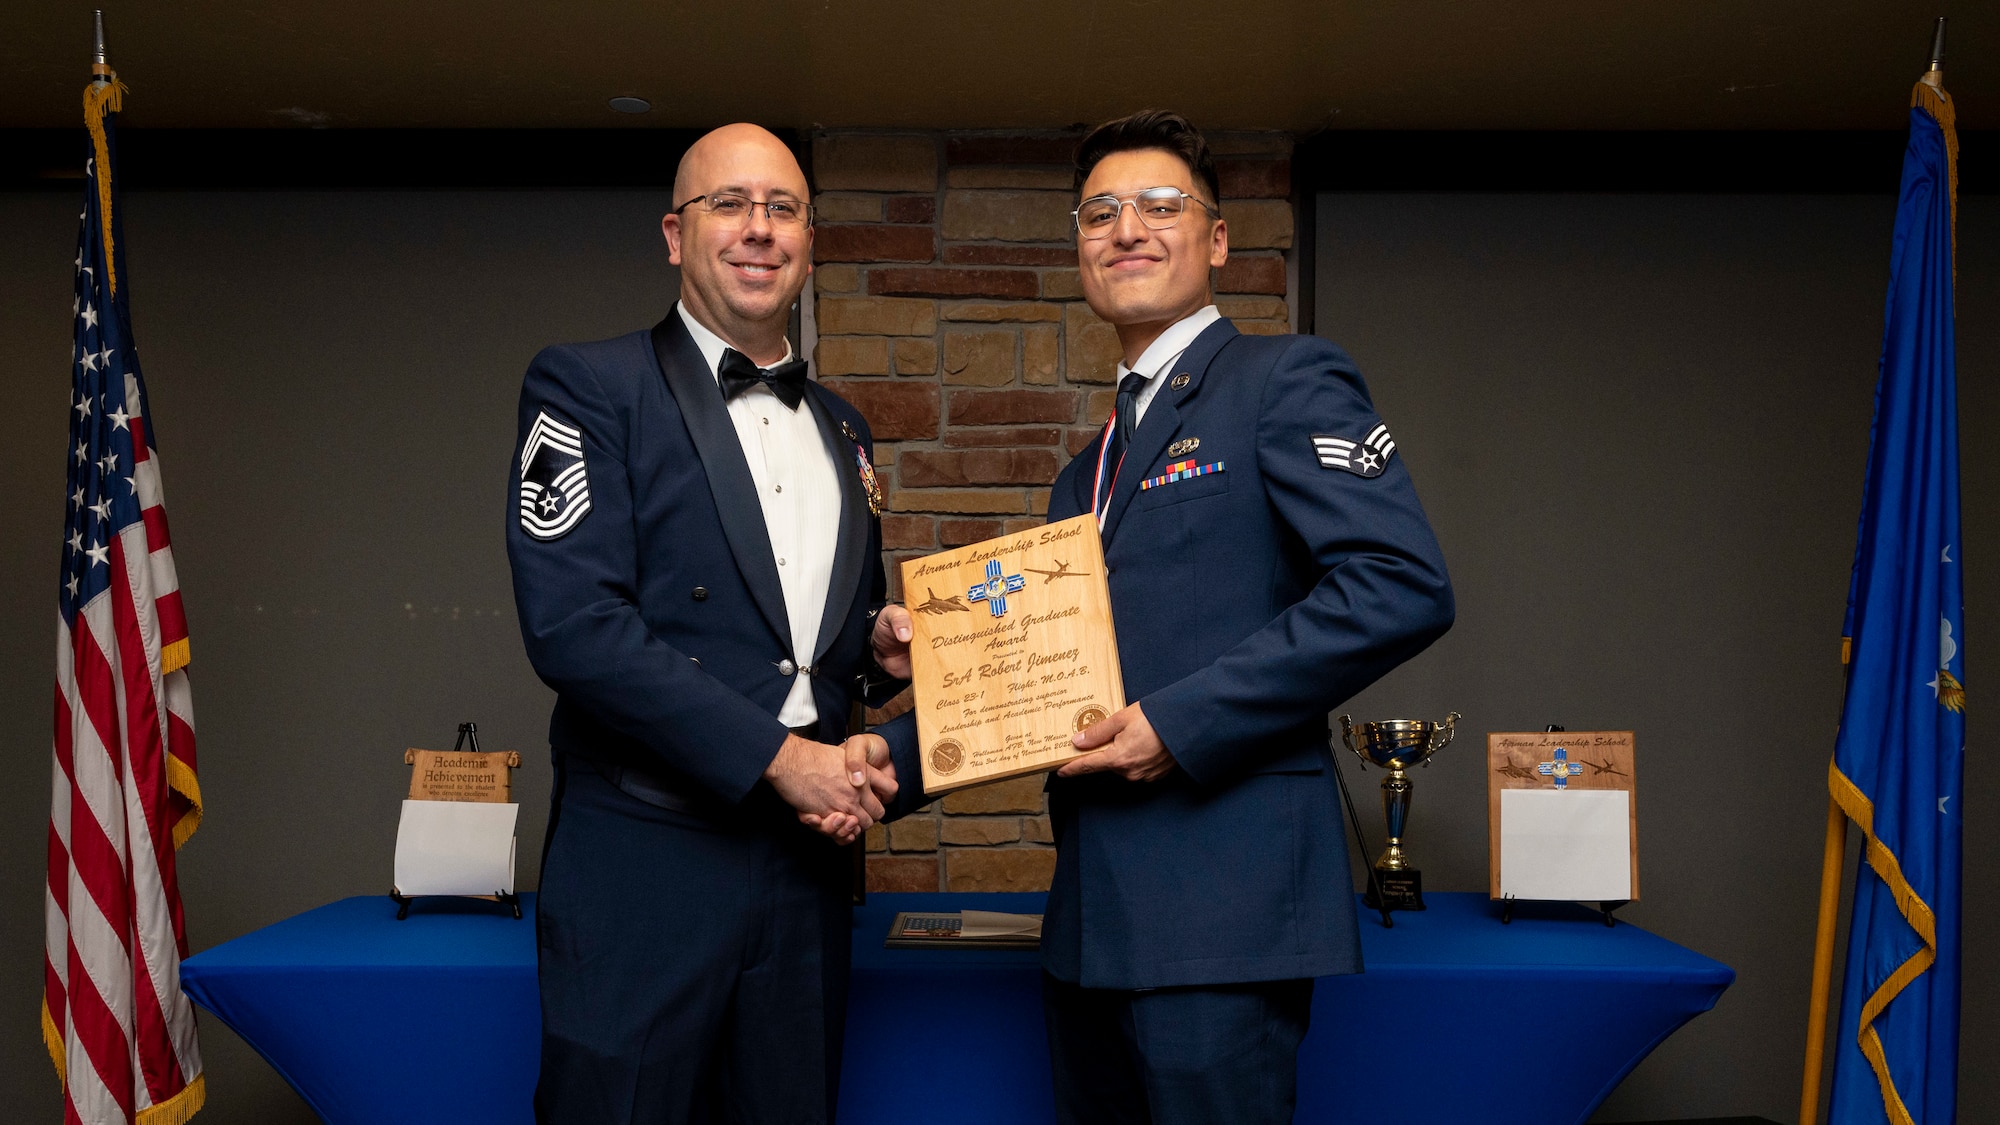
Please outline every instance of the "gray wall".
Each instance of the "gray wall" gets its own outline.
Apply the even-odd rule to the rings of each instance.
[[[458,721],[478,721],[485,748],[520,748],[520,872],[532,888],[547,813],[546,719],[552,697],[527,667],[515,620],[502,534],[519,378],[537,348],[554,341],[604,337],[653,324],[677,290],[657,228],[665,197],[612,193],[142,194],[126,203],[135,327],[152,396],[170,515],[192,629],[194,698],[207,822],[180,855],[191,947],[198,950],[339,897],[387,891],[408,745],[447,748]],[[58,1092],[37,1031],[55,580],[62,498],[55,482],[64,443],[75,200],[66,195],[0,195],[0,475],[19,497],[0,547],[0,751],[18,788],[0,837],[0,1102],[10,1120],[59,1120]],[[274,1125],[315,1119],[273,1072],[213,1018],[202,1019],[212,1122]]]
[[[1317,329],[1353,353],[1406,457],[1447,555],[1459,601],[1458,625],[1438,645],[1351,703],[1357,718],[1465,716],[1460,741],[1418,774],[1411,837],[1429,888],[1485,891],[1488,854],[1483,732],[1542,728],[1637,730],[1641,900],[1622,916],[1736,968],[1739,978],[1718,1004],[1662,1046],[1611,1096],[1598,1121],[1753,1114],[1795,1120],[1826,796],[1824,779],[1842,694],[1838,652],[1876,375],[1894,198],[1344,194],[1319,198]],[[1991,425],[2000,414],[2000,199],[1962,200],[1958,313],[1968,635],[1974,650],[2000,623],[1992,550],[2000,472]],[[2000,1051],[2000,985],[1990,963],[2000,912],[1987,865],[2000,829],[1976,813],[1967,826],[1963,1059],[1969,1064]],[[1974,1065],[1962,1077],[1961,1121],[2000,1120],[2000,1081]],[[1962,808],[1990,809],[2000,776],[1983,758],[1975,722]],[[1380,813],[1367,807],[1364,821],[1379,840]]]
[[[1412,839],[1435,890],[1483,889],[1486,848],[1479,732],[1560,723],[1639,730],[1643,893],[1630,918],[1738,968],[1739,979],[1717,1008],[1671,1040],[1614,1095],[1603,1120],[1752,1113],[1785,1120],[1795,1102],[1827,758],[1838,705],[1837,639],[1865,447],[1893,201],[1885,198],[1327,196],[1319,216],[1319,329],[1356,354],[1419,482],[1458,582],[1460,625],[1436,648],[1348,707],[1360,717],[1465,712],[1467,736],[1420,776]],[[197,718],[210,820],[181,856],[190,937],[197,950],[329,900],[385,889],[407,744],[439,745],[462,718],[479,721],[486,746],[522,748],[522,870],[533,885],[548,777],[541,751],[548,698],[523,661],[507,583],[500,524],[519,372],[542,343],[607,335],[652,323],[675,291],[656,233],[661,200],[637,193],[145,194],[128,201],[133,293],[193,629]],[[1,824],[0,1100],[20,1120],[53,1120],[58,1100],[38,1034],[51,613],[61,490],[49,484],[64,447],[73,199],[19,194],[0,202],[0,470],[21,496],[0,552],[0,753],[22,792]],[[1991,452],[2000,285],[1992,200],[1964,201],[1960,323],[1971,644],[1997,616],[1987,555],[2000,468]],[[269,1069],[213,1019],[203,1020],[213,1122],[302,1123],[312,1118]],[[1978,940],[1967,945],[1965,1058],[1993,1053],[2000,996]],[[1993,853],[1995,826],[1975,819],[1968,829],[1968,934],[2000,924],[1980,857]],[[1966,1075],[1963,1120],[2000,1117],[1991,1076]],[[1974,748],[1965,807],[1984,808],[1995,779]]]

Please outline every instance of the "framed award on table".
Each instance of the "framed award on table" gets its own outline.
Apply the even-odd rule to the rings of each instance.
[[[901,563],[903,595],[913,621],[911,658],[924,787],[929,794],[1057,767],[1078,756],[1071,736],[1124,707],[1122,679],[1101,546],[1094,517],[1087,515]]]

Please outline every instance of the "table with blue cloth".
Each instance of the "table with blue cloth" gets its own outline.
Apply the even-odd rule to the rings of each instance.
[[[1396,913],[1392,930],[1364,911],[1361,932],[1367,973],[1318,981],[1310,1032],[1300,1051],[1297,1122],[1583,1123],[1623,1077],[1675,1029],[1712,1006],[1734,977],[1732,969],[1629,924],[1607,928],[1591,913],[1572,907],[1517,908],[1510,926],[1484,895],[1433,892],[1426,913]],[[329,1125],[531,1123],[539,1034],[532,896],[523,896],[524,921],[491,904],[445,899],[419,899],[404,922],[387,896],[344,899],[206,950],[183,963],[187,993],[257,1050]],[[1035,952],[883,948],[894,913],[979,909],[1036,914],[1041,894],[876,894],[855,911],[853,976],[839,1112],[852,1125],[918,1118],[953,1125],[1031,1125],[1053,1119]]]

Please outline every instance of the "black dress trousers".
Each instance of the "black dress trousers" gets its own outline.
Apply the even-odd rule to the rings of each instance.
[[[781,805],[765,811],[777,824],[722,822],[645,803],[614,786],[588,764],[572,760],[559,766],[562,790],[545,857],[537,920],[544,1044],[535,1110],[541,1125],[816,1125],[832,1120],[837,1094],[852,924],[848,855],[795,825]]]
[[[1297,1053],[1309,1025],[1313,979],[1138,990],[1094,989],[1061,981],[1045,973],[1041,979],[1059,1125],[1290,1125],[1296,1098]]]

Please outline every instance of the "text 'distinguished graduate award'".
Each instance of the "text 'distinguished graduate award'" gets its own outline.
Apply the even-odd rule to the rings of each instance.
[[[1078,756],[1071,736],[1123,707],[1125,700],[1102,553],[1094,516],[1080,517],[901,563],[904,600],[913,617],[912,663],[924,787],[929,794],[1056,767]]]

